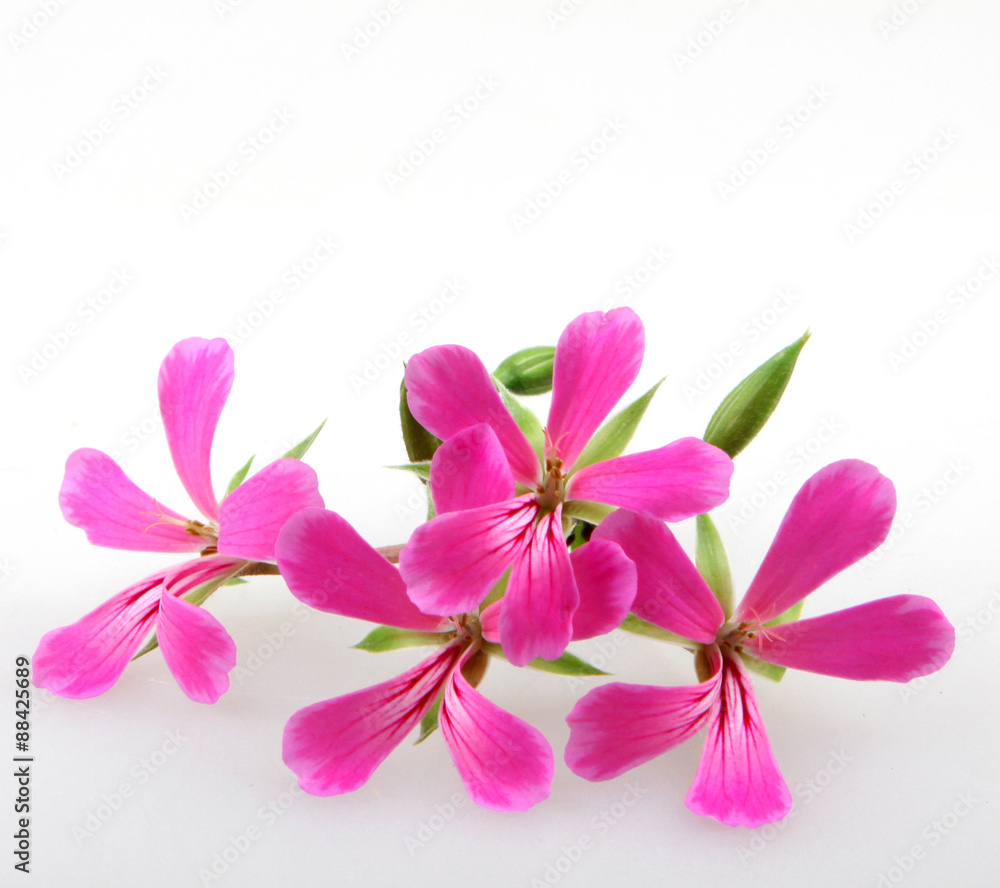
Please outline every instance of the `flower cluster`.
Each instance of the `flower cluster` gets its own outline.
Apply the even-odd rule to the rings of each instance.
[[[897,505],[891,482],[869,463],[847,458],[819,470],[799,490],[742,601],[734,605],[727,556],[709,512],[727,500],[735,457],[757,433],[778,403],[806,337],[779,353],[743,381],[723,402],[702,437],[688,437],[642,452],[624,453],[656,387],[608,419],[638,375],[644,352],[644,327],[632,309],[582,314],[568,325],[555,347],[517,352],[491,374],[474,352],[457,345],[434,346],[406,364],[401,409],[410,470],[424,479],[429,497],[428,518],[403,546],[375,549],[342,517],[324,508],[315,472],[301,460],[317,434],[249,477],[250,462],[237,473],[220,501],[210,475],[210,449],[233,380],[233,352],[224,340],[187,339],[171,349],[159,372],[159,400],[175,470],[202,519],[185,518],[137,487],[108,455],[85,448],[70,455],[59,499],[64,516],[98,546],[186,554],[189,559],[135,583],[77,621],[43,636],[34,659],[35,683],[67,698],[91,697],[109,690],[133,659],[158,647],[184,694],[198,702],[214,703],[227,689],[237,650],[227,631],[203,606],[215,591],[254,575],[280,573],[292,594],[313,608],[378,624],[357,647],[376,652],[428,645],[433,653],[392,680],[308,706],[292,715],[284,731],[282,757],[307,792],[326,796],[357,790],[402,740],[419,727],[421,740],[439,729],[471,798],[485,808],[524,811],[550,795],[554,752],[540,731],[493,703],[478,690],[491,659],[562,674],[602,675],[567,649],[571,642],[625,629],[690,651],[696,684],[637,685],[615,682],[594,687],[570,712],[565,762],[588,781],[613,778],[706,730],[705,747],[687,802],[690,809],[729,825],[754,826],[778,820],[790,811],[791,797],[772,753],[750,679],[751,670],[779,680],[786,667],[859,680],[908,681],[943,667],[954,647],[954,628],[930,598],[900,594],[818,617],[800,618],[805,598],[883,543]],[[667,525],[697,516],[697,567]],[[545,425],[523,404],[523,397],[552,391]]]

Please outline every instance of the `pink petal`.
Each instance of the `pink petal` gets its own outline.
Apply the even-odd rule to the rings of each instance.
[[[305,508],[323,508],[324,502],[318,491],[318,481],[315,471],[311,467],[296,459],[280,459],[271,463],[236,488],[220,505],[218,552],[251,560],[273,561],[275,544],[279,532],[287,520],[298,511]]]
[[[567,719],[571,731],[565,754],[566,763],[574,773],[591,781],[600,781],[614,778],[660,755],[690,738],[703,727],[718,696],[720,683],[721,659],[717,648],[713,648],[713,676],[699,685],[679,687],[642,686],[615,682],[591,690],[575,706]]]
[[[493,429],[484,423],[463,430],[447,439],[435,452],[431,465],[430,482],[434,505],[438,514],[459,510],[472,509],[515,498],[516,493],[514,479],[505,453]]]
[[[157,639],[166,664],[186,695],[196,702],[213,703],[230,687],[228,673],[236,666],[236,644],[215,617],[203,608],[177,598],[167,589],[161,596],[157,622]]]
[[[66,471],[59,496],[62,512],[69,523],[85,530],[88,540],[93,544],[115,548],[148,551],[184,552],[197,551],[209,544],[204,538],[186,532],[187,519],[172,510],[161,505],[135,485],[112,458],[97,450],[86,448],[74,451],[67,460]]]
[[[436,700],[461,651],[457,645],[448,645],[403,674],[386,682],[340,697],[311,705],[294,713],[284,729],[282,757],[285,763],[298,777],[301,788],[310,794],[328,796],[356,790],[366,782],[378,766],[420,721]]]
[[[592,436],[637,377],[644,352],[644,331],[640,319],[632,309],[624,307],[606,313],[592,312],[580,315],[567,326],[557,344],[554,363],[552,400],[546,429],[552,455],[562,458],[565,470],[570,469]]]
[[[439,722],[442,734],[462,779],[473,801],[488,809],[503,811],[524,811],[548,797],[554,770],[553,754],[549,744],[538,730],[495,705],[476,691],[463,676],[460,669],[455,669],[445,688]]]
[[[579,605],[580,599],[566,543],[562,533],[561,506],[540,518],[535,525],[527,545],[514,561],[500,616],[500,632],[505,656],[513,665],[522,666],[537,658],[555,659],[561,656],[573,635],[573,617]]]
[[[792,807],[791,795],[776,763],[758,708],[748,673],[738,658],[724,657],[721,691],[713,706],[704,750],[697,773],[686,800],[689,808],[696,813],[712,817],[726,825],[755,827],[782,819]]]
[[[787,610],[840,572],[877,548],[888,534],[896,506],[896,497],[892,483],[873,466],[859,460],[842,460],[826,466],[811,477],[796,495],[767,554],[736,613],[736,618],[765,623]]]
[[[190,338],[177,343],[164,359],[160,369],[158,382],[160,407],[168,443],[177,472],[190,497],[202,514],[213,520],[218,520],[218,505],[213,489],[210,471],[210,450],[218,420],[231,388],[234,374],[234,360],[232,350],[224,338],[212,339]]]
[[[162,571],[144,579],[114,596],[73,624],[53,630],[43,636],[32,660],[34,684],[66,698],[77,699],[93,697],[106,691],[116,682],[152,628],[159,602],[162,583],[167,571]]]
[[[669,529],[660,521],[619,509],[606,518],[593,534],[591,544],[597,540],[609,540],[618,544],[637,568],[637,592],[632,610],[638,617],[684,637],[705,644],[713,643],[725,618],[721,605]]]
[[[725,501],[729,494],[729,484],[733,469],[733,462],[722,450],[690,436],[657,449],[618,457],[588,466],[571,476],[567,490],[567,498],[608,504],[621,507],[665,521],[678,521],[710,510]]]
[[[627,616],[636,595],[636,567],[617,544],[603,539],[593,539],[571,554],[570,558],[580,598],[579,606],[573,616],[573,640],[586,639],[609,633],[618,627]]]
[[[289,519],[279,534],[276,549],[278,566],[292,594],[308,605],[323,611],[416,631],[436,631],[443,621],[420,612],[407,595],[405,585],[396,568],[370,546],[346,520],[336,513],[315,508],[301,510]]]
[[[493,428],[505,452],[516,479],[533,488],[540,480],[541,464],[538,456],[504,405],[482,361],[469,349],[455,345],[444,345],[431,348],[417,354],[406,364],[405,377],[409,408],[418,422],[441,439],[446,439],[471,426],[485,423]]]
[[[899,595],[874,601],[827,615],[757,630],[753,640],[748,639],[744,647],[758,657],[775,664],[817,673],[858,680],[883,680],[905,682],[938,670],[949,660],[955,646],[955,630],[936,604],[928,598],[911,595]]]
[[[538,511],[532,494],[521,498],[476,509],[443,514],[417,528],[400,555],[400,572],[407,585],[409,597],[423,612],[447,616],[460,614],[476,609],[525,545]]]
[[[502,609],[502,599],[494,602],[486,608],[480,612],[480,624],[483,637],[486,641],[497,644],[500,644],[500,616]]]

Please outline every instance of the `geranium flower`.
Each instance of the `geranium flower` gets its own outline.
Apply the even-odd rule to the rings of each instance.
[[[608,780],[659,755],[708,726],[704,752],[686,803],[692,810],[726,824],[753,827],[783,818],[793,802],[774,758],[743,658],[748,655],[775,665],[857,680],[907,681],[940,669],[954,650],[955,631],[933,600],[918,595],[897,595],[811,619],[767,625],[834,576],[875,549],[888,535],[897,502],[892,484],[871,465],[857,460],[845,460],[826,466],[809,479],[795,497],[758,572],[732,617],[727,614],[664,524],[623,510],[611,515],[594,534],[618,543],[638,567],[638,590],[633,610],[641,617],[691,641],[701,684],[681,688],[612,683],[595,689],[579,701],[567,719],[572,729],[565,760],[574,773],[591,780]]]
[[[585,464],[580,459],[589,440],[637,376],[644,349],[644,332],[637,314],[624,307],[604,314],[597,312],[580,315],[562,333],[555,352],[552,395],[543,460],[505,406],[480,358],[456,344],[431,348],[413,357],[405,369],[409,408],[423,427],[444,440],[479,426],[466,446],[465,464],[445,478],[431,470],[436,509],[445,513],[416,529],[401,557],[400,567],[412,600],[427,613],[445,615],[474,610],[510,566],[511,571],[499,625],[505,655],[518,666],[538,657],[557,659],[573,636],[573,617],[581,602],[562,527],[566,503],[581,501],[622,507],[663,520],[676,521],[708,510],[726,500],[733,463],[725,453],[697,438],[685,438],[658,449]],[[457,510],[448,505],[471,473],[493,478],[492,501],[478,508]],[[517,497],[516,482],[529,491]]]
[[[164,506],[133,483],[111,457],[95,449],[79,449],[69,456],[59,499],[64,516],[73,525],[84,529],[91,544],[142,551],[200,553],[201,557],[158,572],[118,594],[73,624],[51,631],[42,638],[33,660],[35,684],[65,697],[84,698],[101,694],[114,684],[147,635],[154,630],[168,666],[184,692],[193,700],[214,703],[229,686],[228,673],[236,663],[235,644],[220,623],[209,613],[182,598],[190,593],[211,588],[254,568],[254,562],[274,561],[274,544],[284,520],[303,507],[323,505],[314,470],[297,459],[281,459],[273,462],[234,489],[221,503],[215,498],[210,471],[210,450],[216,427],[233,382],[233,352],[225,340],[190,338],[176,344],[160,366],[158,391],[162,418],[173,461],[182,483],[206,521],[191,520]]]

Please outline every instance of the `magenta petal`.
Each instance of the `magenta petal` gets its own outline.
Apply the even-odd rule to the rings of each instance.
[[[313,508],[300,511],[288,520],[279,534],[276,549],[278,567],[291,592],[305,604],[323,611],[416,631],[435,631],[440,627],[441,619],[423,614],[411,601],[397,569],[369,545],[347,521],[334,512]]]
[[[571,554],[571,561],[580,599],[579,606],[573,616],[573,640],[586,639],[609,633],[618,627],[627,616],[636,595],[636,567],[617,544],[604,539],[593,539]]]
[[[79,699],[92,697],[107,691],[118,679],[152,627],[159,603],[161,588],[166,571],[161,571],[120,592],[73,624],[53,630],[43,636],[32,660],[34,684],[66,698]]]
[[[637,592],[632,610],[638,617],[684,637],[706,644],[712,643],[725,618],[721,605],[669,529],[660,521],[620,509],[606,518],[593,534],[592,541],[607,540],[617,543],[637,567]]]
[[[782,819],[792,809],[791,795],[776,763],[758,708],[748,673],[740,660],[724,656],[721,691],[712,710],[702,759],[686,800],[689,808],[696,813],[712,817],[726,825],[755,827]]]
[[[283,761],[297,776],[302,789],[311,794],[326,796],[353,791],[363,785],[379,765],[427,713],[440,693],[444,682],[457,661],[461,650],[453,644],[442,648],[410,670],[388,681],[344,696],[314,704],[296,712],[287,723],[283,737]]]
[[[516,479],[532,487],[540,480],[541,464],[538,456],[504,405],[482,361],[469,349],[455,345],[444,345],[431,348],[417,354],[406,364],[405,377],[409,407],[415,418],[433,434],[444,440],[471,426],[484,423],[492,427],[505,452]]]
[[[418,527],[400,554],[400,572],[407,585],[409,597],[423,612],[447,616],[461,614],[477,608],[524,546],[538,511],[532,494],[517,499],[472,510],[446,513]]]
[[[166,589],[161,597],[157,621],[157,639],[166,664],[186,695],[196,702],[213,703],[230,687],[228,673],[236,666],[236,645],[218,620],[206,610],[174,596]]]
[[[450,437],[436,451],[431,462],[430,483],[434,505],[438,514],[481,507],[494,503],[514,499],[516,492],[514,480],[507,457],[493,429],[484,423],[465,429]]]
[[[115,548],[145,551],[183,552],[197,551],[206,545],[204,538],[186,533],[187,518],[161,505],[135,485],[111,457],[97,450],[86,448],[74,451],[67,460],[65,475],[58,500],[68,523],[85,530],[88,540],[93,544]]]
[[[548,797],[554,770],[553,754],[549,744],[538,730],[492,703],[471,686],[457,668],[445,688],[439,721],[442,734],[461,777],[473,801],[488,809],[503,811],[524,811]]]
[[[218,549],[220,553],[257,561],[273,561],[276,539],[285,522],[294,514],[304,508],[323,508],[324,502],[318,491],[318,481],[315,471],[311,467],[296,459],[279,459],[269,464],[238,487],[222,502],[219,512],[219,532]]]
[[[580,600],[566,543],[562,533],[561,507],[537,520],[527,545],[514,562],[500,614],[500,631],[504,654],[513,665],[522,666],[537,658],[555,659],[561,656],[573,635],[573,618]]]
[[[657,449],[618,457],[585,467],[570,477],[566,498],[609,504],[666,521],[678,521],[710,510],[728,499],[730,479],[733,471],[733,462],[722,450],[691,436]]]
[[[698,685],[679,687],[642,686],[616,682],[593,689],[577,703],[567,718],[571,733],[565,752],[566,763],[574,773],[591,781],[600,781],[614,778],[660,755],[690,738],[705,725],[718,694],[721,676],[717,668],[713,677]]]
[[[789,609],[834,576],[878,547],[888,534],[896,507],[896,497],[892,483],[873,466],[859,460],[848,459],[832,463],[815,473],[797,493],[767,554],[736,613],[736,618],[765,623]]]
[[[190,497],[202,514],[213,520],[218,520],[218,505],[213,489],[210,471],[210,451],[217,423],[232,386],[234,374],[233,351],[224,338],[211,339],[190,338],[177,343],[168,354],[161,365],[158,382],[160,407],[167,439],[176,470]]]
[[[592,436],[637,377],[644,352],[644,331],[640,319],[632,309],[626,307],[604,312],[591,312],[580,315],[566,327],[559,340],[555,353],[552,400],[546,429],[552,454],[562,459],[566,470],[570,469]]]
[[[502,599],[494,602],[486,608],[480,612],[480,625],[483,638],[487,641],[496,644],[500,644],[500,616],[502,609]]]
[[[761,659],[782,666],[850,679],[906,682],[938,670],[949,660],[955,646],[955,630],[935,602],[922,596],[900,595],[878,600],[819,617],[757,630],[754,639],[745,641],[746,649]]]

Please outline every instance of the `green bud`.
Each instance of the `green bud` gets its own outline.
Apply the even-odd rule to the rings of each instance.
[[[641,397],[607,421],[593,436],[573,466],[574,470],[621,455],[633,436],[652,398],[663,381],[662,379]]]
[[[406,385],[404,379],[400,385],[400,404],[399,408],[402,434],[409,460],[413,463],[429,462],[442,442],[419,424],[410,411],[408,406]]]
[[[551,391],[555,348],[547,346],[540,346],[522,349],[506,359],[498,366],[493,375],[511,392],[518,395],[530,395],[543,394]]]

